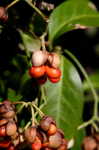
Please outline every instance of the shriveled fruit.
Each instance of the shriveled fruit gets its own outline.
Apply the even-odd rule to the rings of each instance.
[[[15,117],[15,113],[12,109],[12,111],[8,111],[8,112],[2,114],[2,117],[7,118],[14,118]]]
[[[67,142],[68,144],[67,140],[63,139],[62,138],[62,143],[58,149],[56,150],[67,150]]]
[[[6,133],[8,136],[12,136],[16,133],[17,129],[17,127],[14,121],[9,121],[6,126]]]
[[[33,143],[36,137],[36,132],[37,134],[36,127],[29,127],[29,128],[25,130],[25,137],[28,142]]]
[[[49,147],[52,148],[59,148],[62,143],[62,137],[59,132],[56,132],[54,135],[50,136],[49,137]]]
[[[55,122],[52,117],[46,116],[45,116],[41,119],[40,123],[40,127],[45,131],[48,131],[49,128],[51,123],[55,124]]]
[[[49,131],[48,129],[47,133],[49,136],[55,134],[57,130],[56,125],[52,124],[50,124]]]
[[[56,68],[58,69],[54,68],[51,67],[47,66],[46,66],[46,73],[49,78],[60,78],[61,74],[61,73],[60,69]]]
[[[29,69],[29,73],[31,77],[38,78],[42,77],[45,73],[45,66],[40,66],[38,67],[32,67]]]
[[[39,50],[34,52],[33,51],[32,58],[32,62],[33,66],[41,66],[42,65],[47,61],[48,55],[47,51],[43,51]]]

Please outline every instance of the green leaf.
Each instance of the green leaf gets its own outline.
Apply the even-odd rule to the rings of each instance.
[[[75,25],[76,25],[80,24],[78,25],[91,26],[98,27],[99,25],[99,14],[96,10],[92,9],[90,5],[89,6],[87,1],[80,0],[76,2],[74,1],[76,0],[69,0],[67,1],[66,1],[57,7],[52,13],[49,20],[49,26],[48,24],[49,32],[49,39],[50,39],[52,43],[53,41],[53,40],[57,38],[64,33],[71,30],[75,29]]]
[[[82,84],[79,76],[75,68],[66,58],[62,57],[61,60],[61,65],[62,77],[59,83],[53,84],[50,82],[48,82],[45,86],[47,101],[47,103],[43,110],[45,113],[46,114],[53,116],[56,121],[59,128],[62,128],[65,133],[67,139],[68,138],[76,138],[77,135],[78,140],[80,139],[80,134],[82,138],[82,131],[77,132],[77,127],[81,124],[82,120],[83,102],[84,104],[83,97]],[[80,142],[79,145],[80,147]],[[79,147],[78,149],[80,149]],[[77,146],[78,148],[78,145]]]
[[[36,50],[39,50],[41,46],[41,44],[40,40],[35,38],[29,34],[24,32],[21,30],[19,30],[19,32],[21,36],[24,46],[25,50],[29,52],[32,52]]]
[[[18,94],[16,94],[16,91],[10,88],[8,90],[8,99],[13,102],[15,101],[19,101],[22,97],[22,95]]]

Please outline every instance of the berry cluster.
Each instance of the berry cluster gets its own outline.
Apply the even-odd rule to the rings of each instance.
[[[50,150],[54,149],[59,150],[66,150],[67,148],[67,140],[64,139],[64,133],[59,129],[57,129],[56,124],[52,117],[46,116],[44,116],[41,120],[39,125],[38,126],[34,126],[30,127],[26,130],[24,134],[25,136],[26,141],[29,143],[31,143],[32,150],[41,150],[39,149],[46,150]]]
[[[8,17],[7,11],[4,7],[0,7],[0,20],[4,22],[7,21]]]
[[[99,150],[99,133],[96,133],[90,136],[86,136],[83,141],[82,145],[82,149],[85,150]]]
[[[17,133],[17,127],[15,119],[15,109],[14,105],[10,104],[12,103],[8,101],[4,101],[1,105],[0,103],[0,137],[3,137],[3,139],[4,140],[0,141],[0,148],[6,148],[8,150],[14,150],[14,146],[13,143],[15,139],[16,141]]]
[[[35,51],[32,55],[32,66],[29,70],[29,73],[31,77],[36,78],[39,84],[42,84],[46,82],[47,81],[47,77],[52,83],[56,83],[60,80],[61,74],[61,72],[59,68],[60,61],[59,56],[55,53],[48,53],[47,51],[43,51],[39,50],[37,51]]]
[[[40,121],[39,124],[35,124],[35,125],[32,124],[23,129],[19,127],[18,126],[18,121],[15,110],[15,106],[10,101],[6,100],[1,104],[0,105],[0,149],[13,150],[24,149],[23,146],[33,150],[54,150],[52,149],[61,150],[66,150],[67,148],[67,140],[65,140],[63,131],[61,129],[57,128],[56,123],[51,116],[43,116]]]

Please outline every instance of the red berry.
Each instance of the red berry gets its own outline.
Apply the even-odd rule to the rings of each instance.
[[[15,149],[14,145],[10,145],[7,149],[8,150],[15,150]]]
[[[42,146],[41,141],[37,136],[35,139],[35,140],[32,145],[32,150],[40,150]]]
[[[60,78],[61,74],[61,73],[60,69],[56,68],[58,69],[54,68],[51,67],[47,66],[46,66],[46,73],[49,78]]]
[[[35,78],[39,78],[45,74],[45,66],[34,67],[32,66],[29,70],[29,72],[30,76]]]
[[[2,137],[6,136],[6,127],[5,126],[1,126],[0,129],[0,137],[1,137],[4,136]]]
[[[49,79],[52,83],[56,83],[60,81],[60,78],[49,78]]]
[[[52,124],[50,124],[49,130],[47,132],[48,135],[50,136],[56,133],[57,130],[56,125]]]
[[[3,148],[8,148],[11,142],[9,141],[1,141],[0,143],[0,147]]]

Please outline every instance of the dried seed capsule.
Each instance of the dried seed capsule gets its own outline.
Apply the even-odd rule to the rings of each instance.
[[[51,66],[51,67],[56,68],[58,68],[60,64],[60,59],[58,54],[56,53],[50,53],[48,57],[48,60]]]
[[[8,112],[2,114],[2,118],[3,117],[8,119],[13,118],[15,117],[15,113],[12,109],[12,111],[8,111]]]
[[[44,131],[48,131],[49,128],[51,123],[55,124],[55,122],[52,117],[46,116],[44,116],[40,122],[40,126]]]
[[[58,132],[57,131],[54,135],[50,136],[49,137],[49,148],[59,148],[61,146],[62,142],[62,137],[60,133]]]
[[[7,125],[6,126],[6,133],[8,136],[12,136],[15,135],[16,131],[17,131],[17,127],[14,121],[9,121]]]
[[[48,56],[48,53],[45,51],[38,50],[38,51],[33,52],[32,57],[32,62],[33,66],[40,66],[44,64],[47,60]]]
[[[36,137],[36,132],[37,134],[36,129],[36,127],[29,127],[29,128],[25,130],[25,136],[26,140],[30,143],[33,143]]]

